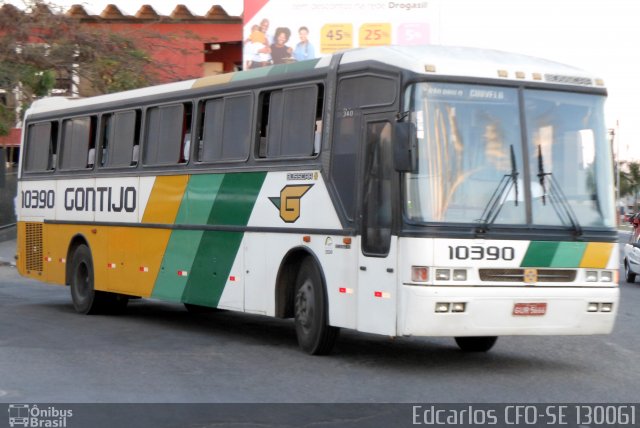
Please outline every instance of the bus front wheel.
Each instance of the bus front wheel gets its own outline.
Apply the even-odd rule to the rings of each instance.
[[[325,355],[331,352],[339,332],[339,328],[329,326],[327,304],[321,274],[316,264],[310,257],[303,261],[297,277],[294,300],[295,326],[298,343],[301,349],[312,355]]]
[[[632,272],[628,261],[625,258],[624,264],[625,278],[627,283],[634,283],[636,278],[636,274]]]
[[[104,312],[117,312],[125,309],[128,303],[128,297],[118,294],[96,291],[94,287],[94,272],[91,251],[87,246],[83,244],[78,247],[75,251],[72,258],[70,284],[71,296],[74,307],[77,312],[83,314],[92,314]]]
[[[455,337],[455,340],[460,349],[465,352],[487,352],[493,347],[497,340],[497,336],[488,336],[482,337]]]

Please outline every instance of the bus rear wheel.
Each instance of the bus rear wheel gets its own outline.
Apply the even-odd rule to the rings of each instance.
[[[93,314],[105,312],[119,312],[125,309],[129,300],[127,296],[99,291],[96,291],[94,287],[94,272],[91,251],[87,246],[83,244],[78,247],[73,254],[71,267],[70,288],[72,301],[75,309],[78,313],[85,314]]]
[[[331,352],[339,333],[339,328],[328,325],[328,316],[327,303],[322,278],[316,263],[311,258],[307,258],[303,262],[297,276],[294,299],[295,326],[298,343],[301,349],[312,355],[325,355]]]
[[[476,337],[455,337],[455,340],[460,349],[465,352],[487,352],[493,347],[496,342],[498,338],[497,336],[480,336]]]

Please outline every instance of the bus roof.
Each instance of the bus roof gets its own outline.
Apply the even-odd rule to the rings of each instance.
[[[364,49],[345,51],[340,64],[345,64],[368,60],[375,60],[420,74],[513,80],[536,81],[559,84],[585,86],[603,86],[603,82],[584,70],[560,63],[531,56],[488,49],[449,46],[429,45],[420,46],[386,46]]]
[[[539,58],[518,54],[486,49],[446,46],[425,45],[421,46],[383,46],[348,50],[337,53],[341,55],[340,64],[344,65],[367,61],[374,61],[425,75],[432,75],[497,79],[508,81],[526,81],[587,87],[603,86],[603,81],[578,68]],[[29,115],[71,108],[84,107],[182,91],[233,82],[328,67],[332,56],[296,63],[279,65],[212,76],[87,98],[50,97],[35,101],[28,111]]]

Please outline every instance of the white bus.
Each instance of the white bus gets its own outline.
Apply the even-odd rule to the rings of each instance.
[[[35,102],[26,115],[17,203],[19,270],[23,275],[70,287],[74,308],[84,314],[124,307],[130,297],[147,297],[182,303],[189,308],[205,306],[294,319],[299,346],[312,355],[329,353],[341,328],[392,336],[452,336],[464,351],[487,351],[500,335],[545,335],[606,334],[612,330],[619,298],[612,160],[602,113],[606,92],[601,80],[575,68],[535,58],[488,50],[434,46],[386,47],[345,51],[320,59],[198,79],[86,99],[47,99]]]

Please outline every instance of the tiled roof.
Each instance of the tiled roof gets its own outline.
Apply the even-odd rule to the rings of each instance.
[[[184,4],[177,4],[170,15],[161,15],[149,4],[143,6],[133,15],[126,15],[114,4],[107,5],[103,11],[98,15],[90,15],[83,6],[79,4],[75,4],[66,11],[65,16],[87,22],[125,22],[134,23],[140,21],[156,21],[165,23],[180,22],[190,22],[194,23],[199,22],[217,22],[242,23],[241,17],[228,15],[226,11],[219,5],[213,5],[205,15],[194,15]],[[10,4],[6,3],[0,7],[0,15],[12,15],[25,13]],[[53,14],[52,10],[44,4],[39,4],[33,13],[40,14]]]

